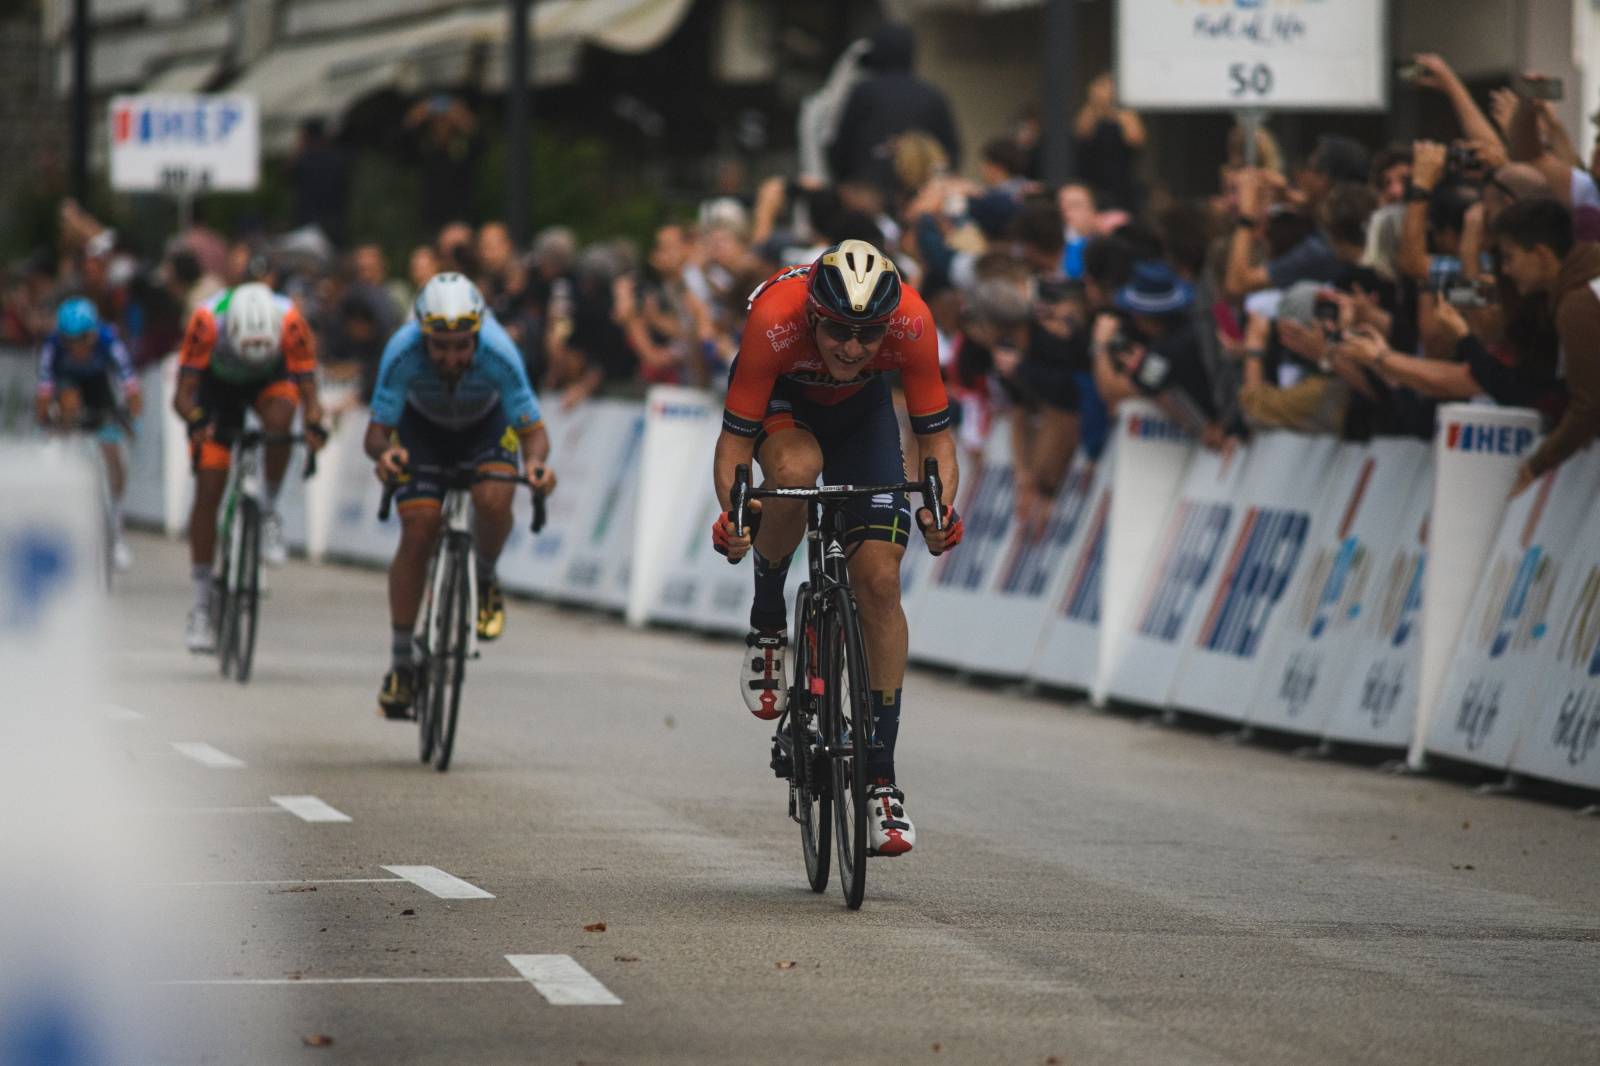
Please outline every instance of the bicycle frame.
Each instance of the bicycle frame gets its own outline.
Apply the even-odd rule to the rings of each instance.
[[[446,571],[445,564],[453,550],[462,549],[467,553],[468,617],[475,617],[478,605],[476,554],[472,531],[472,510],[470,494],[466,489],[452,488],[446,493],[442,508],[443,524],[439,540],[430,558],[427,601],[427,610],[419,620],[419,633],[427,649],[438,648],[441,627],[440,608]],[[475,627],[468,630],[467,658],[472,659],[479,657],[479,643]]]

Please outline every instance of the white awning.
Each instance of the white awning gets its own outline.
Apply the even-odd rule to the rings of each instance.
[[[139,91],[143,93],[175,93],[179,94],[198,92],[209,83],[219,70],[220,60],[214,57],[200,59],[184,60],[172,64],[157,73],[141,86]]]
[[[506,82],[505,40],[510,18],[503,4],[493,8],[459,11],[400,28],[275,49],[253,64],[227,91],[256,95],[260,109],[263,143],[269,150],[288,148],[300,121],[312,117],[335,119],[362,97],[385,88],[410,93],[455,86],[474,79],[489,91],[502,89]],[[655,48],[681,23],[693,0],[546,0],[534,6],[529,33],[536,47],[532,60],[534,85],[561,85],[576,78],[581,47],[588,42],[614,51],[641,52]]]

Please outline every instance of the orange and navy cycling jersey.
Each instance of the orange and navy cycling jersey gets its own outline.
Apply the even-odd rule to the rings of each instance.
[[[276,296],[284,310],[281,335],[281,358],[263,366],[247,365],[233,354],[224,334],[228,292],[195,311],[185,332],[180,351],[180,367],[186,371],[211,374],[225,381],[246,384],[286,375],[294,379],[305,379],[314,375],[316,368],[316,346],[314,336],[304,317],[285,297]]]
[[[722,426],[730,433],[754,438],[760,431],[774,387],[781,378],[797,386],[800,397],[819,405],[833,406],[860,392],[876,377],[899,370],[913,431],[925,436],[950,428],[952,418],[939,364],[937,338],[932,316],[922,296],[906,286],[881,346],[855,379],[839,382],[830,375],[818,353],[806,310],[808,266],[795,266],[773,276],[755,290],[727,394]]]

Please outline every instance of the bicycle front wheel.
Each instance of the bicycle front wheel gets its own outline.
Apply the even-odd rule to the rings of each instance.
[[[470,652],[471,628],[476,622],[469,571],[471,563],[469,545],[463,541],[452,546],[449,556],[452,573],[450,582],[451,594],[442,602],[440,635],[442,653],[436,660],[441,668],[436,681],[436,747],[434,765],[439,772],[447,771],[452,759],[466,660]]]
[[[848,908],[860,909],[864,894],[867,851],[867,794],[866,765],[871,723],[867,662],[855,603],[845,588],[836,590],[824,605],[820,637],[820,655],[824,685],[824,736],[831,758],[836,844],[841,888]]]
[[[258,626],[260,582],[260,554],[261,520],[258,501],[247,497],[241,501],[237,591],[234,595],[235,639],[234,677],[241,684],[247,683],[251,675]]]
[[[832,786],[831,769],[826,759],[818,758],[815,727],[817,711],[815,698],[810,694],[810,678],[816,674],[816,617],[811,605],[808,585],[802,585],[797,598],[793,682],[790,694],[787,724],[792,764],[791,796],[795,808],[794,815],[801,828],[803,853],[808,882],[812,890],[819,893],[825,890],[829,879],[831,855]]]

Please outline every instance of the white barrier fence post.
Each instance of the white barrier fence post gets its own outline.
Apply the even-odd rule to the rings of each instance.
[[[695,491],[695,482],[710,483],[711,456],[702,452],[708,424],[714,423],[720,412],[707,392],[665,385],[650,388],[645,401],[642,460],[632,544],[632,559],[625,614],[629,626],[644,626],[670,570],[674,548],[680,544],[673,533],[681,528],[683,510],[695,511],[689,502],[701,499],[702,493]]]
[[[1105,705],[1114,667],[1132,623],[1132,617],[1145,575],[1161,537],[1164,522],[1182,485],[1195,449],[1194,439],[1164,415],[1154,404],[1140,400],[1122,403],[1114,430],[1114,452],[1099,615],[1100,633],[1097,672],[1089,695],[1094,705]]]
[[[1458,639],[1483,564],[1498,529],[1519,464],[1531,451],[1540,426],[1536,411],[1465,404],[1441,405],[1434,443],[1434,483],[1427,570],[1424,578],[1417,716],[1407,760],[1414,770],[1425,767],[1424,744],[1445,672]]]

